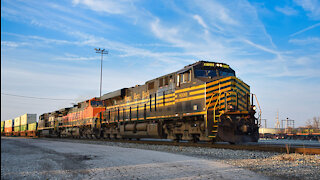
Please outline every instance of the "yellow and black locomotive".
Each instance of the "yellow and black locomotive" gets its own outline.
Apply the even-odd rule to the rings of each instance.
[[[228,64],[205,61],[199,61],[189,65],[178,71],[148,81],[143,85],[138,85],[134,87],[122,89],[103,95],[101,99],[106,109],[99,117],[96,121],[99,125],[94,126],[99,128],[91,132],[97,132],[96,137],[113,138],[164,138],[176,140],[200,141],[213,141],[220,140],[232,143],[247,142],[257,142],[259,137],[258,128],[258,120],[255,116],[255,107],[253,104],[253,96],[250,102],[250,87],[245,83],[236,77],[235,72]]]

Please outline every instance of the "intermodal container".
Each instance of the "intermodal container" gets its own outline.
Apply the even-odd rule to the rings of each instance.
[[[14,125],[14,120],[12,119],[8,120],[6,120],[5,123],[5,130],[4,128],[5,132],[6,133],[12,133]]]
[[[16,132],[20,132],[21,121],[20,117],[18,117],[14,119],[14,131]]]
[[[37,122],[32,123],[28,124],[28,131],[36,131],[37,129]]]
[[[4,132],[4,125],[5,121],[1,121],[1,133]]]
[[[21,131],[26,131],[28,129],[27,126],[28,124],[36,122],[36,114],[25,114],[21,116],[20,115],[21,121]]]

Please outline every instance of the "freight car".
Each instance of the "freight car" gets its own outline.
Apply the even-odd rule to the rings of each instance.
[[[18,117],[14,119],[14,128],[13,135],[16,136],[20,136],[20,130],[21,124],[20,126],[21,122],[21,118],[19,117]]]
[[[4,136],[4,127],[5,121],[1,121],[1,136]]]
[[[1,126],[3,123],[4,127],[2,130],[4,130],[4,133],[1,133],[2,137],[3,135],[8,136],[36,136],[37,134],[37,128],[36,114],[24,114],[24,115],[17,117],[17,118],[4,121],[1,122]]]
[[[8,119],[10,120],[6,120],[4,123],[4,135],[7,136],[12,136],[14,131],[14,119]]]

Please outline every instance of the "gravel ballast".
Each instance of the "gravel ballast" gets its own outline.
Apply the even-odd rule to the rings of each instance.
[[[320,155],[287,154],[283,154],[274,152],[251,151],[241,150],[220,149],[197,147],[168,146],[166,145],[158,145],[140,144],[132,143],[114,142],[106,141],[67,139],[46,139],[49,140],[65,141],[69,142],[106,145],[111,146],[116,146],[128,148],[133,148],[150,150],[167,152],[181,154],[209,160],[214,160],[242,168],[248,169],[252,171],[266,175],[272,178],[289,179],[320,179]]]

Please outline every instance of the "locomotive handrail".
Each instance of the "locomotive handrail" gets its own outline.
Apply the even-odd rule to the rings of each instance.
[[[101,125],[102,121],[101,116],[102,114],[101,113],[103,112],[98,112],[100,113],[96,113],[93,118],[93,119],[95,123],[95,127],[97,128],[101,128]],[[100,117],[98,117],[99,115]]]
[[[220,91],[220,82],[219,84],[219,93],[212,93],[210,100],[207,106],[206,107],[206,111],[207,111],[211,103],[213,97],[217,94],[219,94],[219,96],[216,102],[220,99],[221,92]],[[215,103],[214,110],[214,119],[215,117],[215,109],[216,105]],[[208,126],[207,123],[208,125],[207,121],[208,121],[206,117],[206,124],[205,122],[207,128]]]
[[[258,115],[259,122],[258,123],[260,128],[261,122],[262,112],[257,98],[256,94],[252,94],[254,93],[251,94],[255,97],[259,110],[259,117]],[[252,103],[253,105],[253,102]]]
[[[231,97],[232,93],[237,93],[235,92],[231,92],[233,91],[229,92],[224,92],[225,104],[225,109],[224,107],[225,111],[228,111],[228,105],[227,107],[228,103],[228,93]]]
[[[220,103],[221,94],[220,85],[220,81],[219,84],[219,95],[214,107],[214,112],[213,110],[214,116],[214,123],[216,118],[215,111],[216,113],[216,107],[219,100],[219,105]]]
[[[213,97],[217,94],[219,93],[213,93],[211,96],[210,100],[207,106],[206,107],[206,111],[207,111],[211,103]]]

